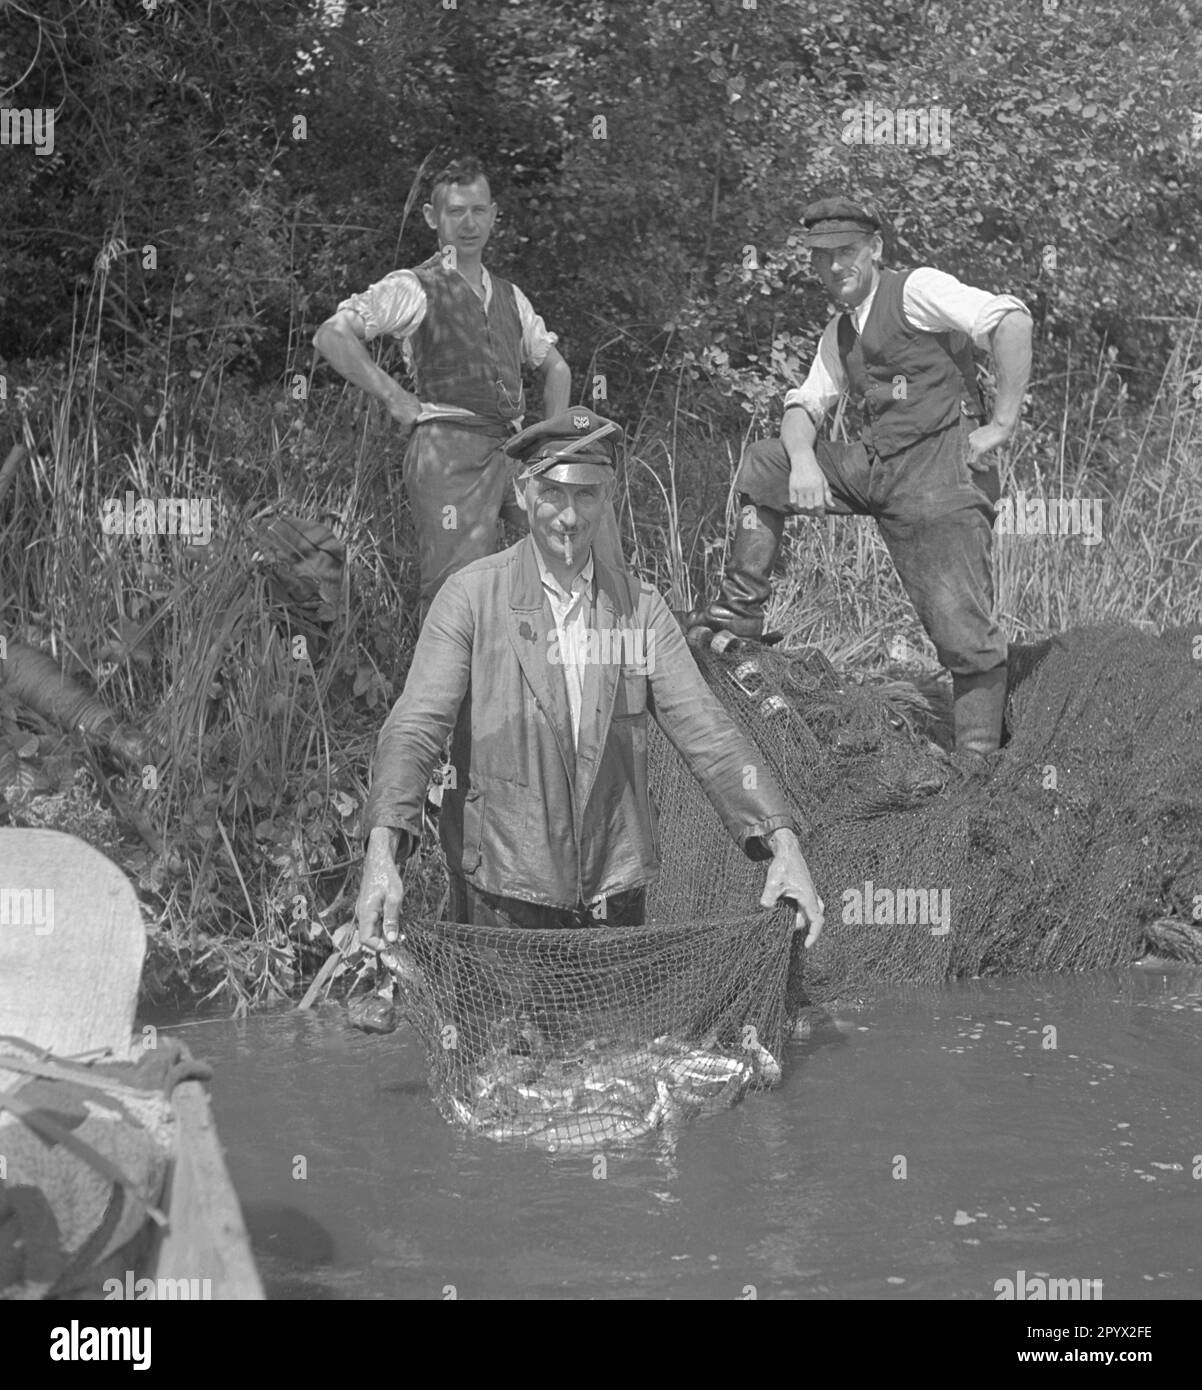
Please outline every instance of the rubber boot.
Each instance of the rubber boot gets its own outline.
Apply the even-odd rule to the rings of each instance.
[[[741,494],[739,512],[718,599],[707,607],[689,614],[685,629],[691,642],[705,641],[704,632],[727,631],[740,638],[762,640],[764,632],[764,614],[771,592],[771,576],[780,549],[785,520],[785,513],[753,503]]]
[[[953,673],[953,713],[956,753],[984,756],[998,751],[1001,739],[1006,693],[1007,666],[1003,664],[987,672],[964,675]]]

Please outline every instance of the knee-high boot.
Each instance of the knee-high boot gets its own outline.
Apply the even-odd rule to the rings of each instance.
[[[729,631],[740,637],[758,639],[763,635],[765,609],[771,594],[771,576],[780,549],[785,519],[785,513],[752,503],[746,496],[740,496],[740,508],[718,599],[704,608],[689,614],[685,630],[700,628]]]
[[[953,712],[956,752],[987,754],[997,751],[1001,738],[1006,695],[1007,666],[1003,664],[987,672],[964,675],[953,673]]]

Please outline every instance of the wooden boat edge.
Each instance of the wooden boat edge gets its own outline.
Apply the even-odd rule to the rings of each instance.
[[[187,1287],[215,1300],[263,1300],[265,1295],[253,1258],[241,1208],[230,1179],[204,1084],[196,1079],[178,1083],[171,1096],[177,1127],[176,1148],[168,1178],[165,1198],[168,1226],[157,1236],[149,1263],[149,1276],[157,1280],[187,1281]]]

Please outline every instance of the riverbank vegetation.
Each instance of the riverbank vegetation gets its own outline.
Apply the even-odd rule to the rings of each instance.
[[[998,611],[1018,641],[1108,617],[1170,627],[1202,616],[1202,262],[1198,134],[1187,96],[1199,45],[1183,5],[1128,17],[1121,6],[854,5],[820,17],[798,2],[756,8],[670,0],[634,14],[615,0],[442,9],[426,4],[327,7],[277,3],[79,7],[48,0],[37,13],[10,5],[12,37],[0,60],[7,105],[56,111],[53,152],[6,145],[0,336],[0,623],[6,644],[43,650],[145,743],[101,747],[60,729],[0,680],[0,783],[6,824],[49,824],[89,838],[130,870],[155,927],[146,991],[248,1007],[294,993],[352,911],[360,849],[359,824],[375,732],[404,679],[416,634],[416,564],[393,427],[383,411],[312,360],[311,333],[342,296],[432,249],[414,207],[416,174],[464,148],[486,160],[503,213],[488,259],[523,286],[559,335],[581,397],[628,430],[621,524],[632,561],[683,609],[722,572],[736,461],[746,441],[777,428],[781,393],[803,373],[829,309],[805,266],[796,219],[810,197],[846,186],[878,199],[891,216],[887,251],[894,265],[934,263],[974,283],[1023,295],[1037,316],[1037,362],[1022,427],[1002,456],[1004,498],[1077,503],[1100,531],[997,536]],[[772,624],[867,672],[930,676],[938,667],[871,522],[794,521]],[[125,497],[208,501],[209,538],[104,526],[106,504]],[[925,109],[928,143],[847,143],[843,132],[872,110]],[[436,912],[444,885],[432,836],[410,878],[413,911]],[[279,540],[288,518],[310,526],[307,571]],[[400,374],[400,350],[387,345],[380,360]],[[949,148],[931,146],[947,110]]]

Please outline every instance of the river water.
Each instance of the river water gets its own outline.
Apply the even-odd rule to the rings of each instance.
[[[994,1299],[1017,1278],[1101,1280],[1103,1300],[1202,1298],[1202,969],[1135,969],[1115,973],[966,982],[936,991],[894,993],[833,1017],[787,1049],[783,1084],[686,1129],[671,1153],[655,1142],[604,1156],[541,1153],[468,1137],[444,1123],[428,1096],[421,1048],[407,1027],[383,1038],[356,1032],[338,1006],[168,1027],[214,1067],[213,1107],[269,1297],[294,1299],[593,1298],[769,1298]]]

